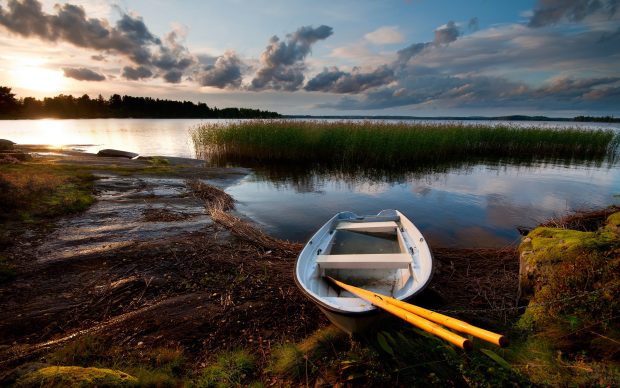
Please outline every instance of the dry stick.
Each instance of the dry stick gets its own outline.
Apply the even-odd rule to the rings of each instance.
[[[264,233],[259,229],[245,221],[226,212],[234,208],[234,200],[230,195],[218,188],[196,180],[187,182],[196,196],[205,201],[208,212],[213,221],[224,226],[237,236],[255,243],[267,249],[280,249],[289,253],[298,252],[302,246],[301,244],[276,239]]]

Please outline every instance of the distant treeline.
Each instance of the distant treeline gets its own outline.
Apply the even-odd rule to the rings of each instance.
[[[0,87],[0,118],[23,118],[27,119],[38,118],[277,118],[281,115],[275,112],[244,108],[224,108],[210,107],[205,103],[196,104],[190,101],[178,101],[158,99],[147,97],[137,97],[115,94],[105,100],[100,94],[97,98],[91,98],[86,94],[80,97],[75,97],[61,94],[54,97],[47,97],[41,100],[31,97],[16,99],[10,88],[6,87]]]
[[[615,118],[612,116],[593,117],[591,116],[578,116],[574,118],[574,121],[583,122],[601,122],[616,123],[620,122],[620,118]]]

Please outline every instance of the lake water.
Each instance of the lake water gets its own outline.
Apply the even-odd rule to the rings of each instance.
[[[255,220],[268,232],[280,238],[304,241],[329,218],[339,211],[348,210],[361,214],[374,214],[383,209],[399,209],[417,225],[432,246],[497,247],[518,242],[517,226],[533,226],[546,218],[561,215],[573,210],[605,206],[620,202],[620,166],[616,163],[592,163],[568,164],[548,162],[523,165],[507,164],[471,164],[420,173],[404,173],[394,177],[360,177],[318,174],[275,174],[264,169],[258,170],[227,190],[237,201],[238,212]],[[192,127],[209,120],[177,119],[99,119],[95,120],[34,120],[0,121],[0,137],[24,144],[81,145],[76,148],[92,152],[105,148],[117,148],[142,154],[189,157],[195,156],[189,133]],[[619,128],[618,124],[535,122],[516,122],[511,125],[561,126],[567,124],[592,128]]]

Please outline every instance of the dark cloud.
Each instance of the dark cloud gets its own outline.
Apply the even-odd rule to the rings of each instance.
[[[92,59],[96,61],[105,61],[105,56],[101,55],[92,55],[91,58]]]
[[[147,67],[141,66],[135,67],[125,66],[123,70],[122,76],[129,80],[137,80],[149,78],[153,76],[153,73]]]
[[[529,27],[541,27],[554,24],[566,20],[572,22],[579,22],[593,15],[605,19],[609,19],[618,16],[618,12],[620,0],[539,0],[534,8],[532,16],[528,24]]]
[[[198,82],[203,86],[210,86],[220,88],[238,88],[241,84],[241,62],[234,52],[229,51],[215,60],[214,64],[210,65],[206,65],[204,69],[198,74]]]
[[[42,10],[41,3],[36,0],[9,0],[7,10],[0,8],[0,24],[10,31],[26,37],[36,37],[48,41],[65,41],[80,47],[114,51],[126,55],[137,63],[146,63],[150,57],[146,44],[160,44],[159,40],[150,33],[141,19],[124,14],[115,27],[110,26],[106,20],[87,18],[84,9],[78,6],[67,4],[55,7],[57,14],[45,14]]]
[[[180,83],[182,79],[183,73],[182,71],[178,70],[170,70],[163,75],[164,80],[169,83]]]
[[[479,21],[478,17],[474,17],[470,19],[468,23],[468,29],[471,31],[475,31],[479,30]]]
[[[81,81],[102,81],[107,78],[103,75],[87,68],[63,68],[64,76],[66,77],[75,79]]]
[[[351,72],[345,72],[335,68],[325,69],[306,84],[305,90],[312,91],[321,91],[335,93],[352,94],[364,92],[370,89],[384,86],[398,80],[402,75],[401,73],[407,69],[409,61],[414,57],[434,47],[439,47],[454,42],[460,34],[455,22],[451,21],[445,25],[440,27],[435,30],[435,36],[433,42],[415,43],[405,48],[398,51],[396,60],[391,63],[377,67],[374,71],[362,72],[356,68]]]
[[[415,77],[401,80],[397,86],[380,88],[358,98],[344,97],[335,105],[322,104],[318,107],[346,110],[359,110],[382,109],[406,106],[432,108],[430,107],[489,108],[530,108],[534,105],[548,109],[575,109],[593,107],[600,109],[614,109],[620,101],[620,78],[572,79],[559,79],[537,88],[533,88],[521,82],[510,81],[501,77],[474,76],[460,77],[446,75]]]
[[[397,65],[404,66],[413,57],[421,53],[426,49],[433,47],[451,43],[458,39],[460,33],[456,25],[453,21],[449,21],[447,24],[438,28],[434,32],[434,38],[433,42],[418,43],[414,43],[407,47],[398,51],[397,52],[397,59],[394,64]],[[475,18],[477,24],[477,18]]]
[[[603,77],[601,78],[578,79],[564,78],[557,78],[551,81],[537,90],[537,93],[541,96],[553,95],[556,99],[569,99],[580,98],[595,91],[602,86],[612,85],[620,81],[620,77]]]
[[[164,42],[159,48],[159,51],[153,56],[152,61],[153,65],[160,69],[168,72],[173,71],[182,72],[191,66],[195,62],[194,58],[184,46],[178,42],[178,36],[177,32],[173,31],[166,35]]]
[[[305,90],[310,91],[319,91],[337,93],[359,93],[371,88],[384,85],[394,80],[394,71],[389,67],[384,65],[370,72],[363,72],[355,67],[351,73],[341,71],[336,68],[325,69],[306,84]]]
[[[435,30],[435,34],[433,43],[437,45],[446,44],[450,43],[456,40],[460,34],[458,29],[456,25],[453,21],[449,21],[445,26],[440,27]]]
[[[36,37],[46,41],[56,42],[61,41],[70,43],[78,47],[86,48],[124,55],[137,65],[151,68],[153,76],[158,76],[152,70],[161,70],[163,78],[169,82],[179,82],[183,72],[194,63],[194,59],[185,47],[177,42],[177,34],[173,32],[167,35],[164,41],[150,32],[142,18],[123,14],[115,26],[111,26],[105,19],[88,18],[83,7],[69,4],[55,6],[56,15],[44,13],[40,2],[36,0],[8,0],[7,9],[0,7],[0,24],[13,33],[26,37]]]
[[[401,65],[405,65],[411,58],[417,55],[427,48],[433,45],[432,43],[415,43],[405,48],[397,51],[397,59],[396,63]]]
[[[300,88],[304,79],[303,73],[305,69],[304,61],[306,57],[310,52],[313,44],[330,36],[333,32],[332,28],[326,25],[322,25],[316,28],[309,26],[299,28],[295,33],[288,35],[286,41],[281,41],[276,35],[270,39],[269,44],[261,56],[261,66],[251,83],[250,89],[255,90],[263,90],[268,89],[294,91]]]

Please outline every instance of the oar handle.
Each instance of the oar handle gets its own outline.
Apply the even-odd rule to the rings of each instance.
[[[379,294],[359,288],[357,288],[358,292],[380,296],[386,303],[390,304],[422,317],[431,321],[445,326],[463,333],[469,334],[486,341],[502,347],[508,346],[509,342],[505,336],[474,326],[466,322],[414,305],[402,301],[391,297]]]
[[[447,330],[439,325],[426,319],[390,304],[384,301],[380,295],[371,295],[360,292],[358,288],[346,284],[338,281],[328,276],[328,279],[344,289],[382,309],[408,322],[421,329],[439,337],[463,349],[468,350],[472,349],[472,344],[470,340],[462,337],[457,334]]]
[[[467,334],[471,335],[502,347],[508,346],[509,342],[505,336],[474,326],[466,322],[410,304],[394,298],[376,293],[346,284],[327,276],[330,281],[360,297],[374,304],[372,300],[379,298],[382,302],[433,322]]]

